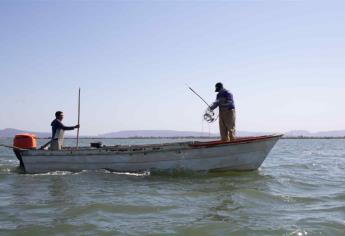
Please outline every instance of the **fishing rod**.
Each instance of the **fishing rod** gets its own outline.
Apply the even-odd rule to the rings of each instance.
[[[210,123],[211,123],[217,120],[218,116],[216,117],[215,118],[215,114],[213,110],[212,110],[210,105],[196,92],[187,84],[185,85],[196,95],[208,106],[208,108],[205,112],[203,116],[204,120]]]
[[[195,94],[210,108],[210,105],[196,92],[187,84],[185,85]]]

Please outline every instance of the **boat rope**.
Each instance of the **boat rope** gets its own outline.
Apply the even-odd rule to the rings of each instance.
[[[203,135],[204,133],[209,135],[207,136],[210,137],[211,137],[211,127],[210,122],[205,122],[207,121],[204,118],[204,116],[202,116],[201,123],[201,136],[205,136]],[[206,123],[206,127],[204,129],[204,124]],[[205,135],[206,138],[207,135]]]
[[[211,123],[217,120],[218,119],[218,115],[215,114],[215,112],[209,109],[207,109],[204,114],[203,116],[204,120],[208,122],[209,123]]]
[[[24,150],[29,150],[31,149],[22,148],[14,146],[2,144],[0,144],[0,146],[13,149]]]

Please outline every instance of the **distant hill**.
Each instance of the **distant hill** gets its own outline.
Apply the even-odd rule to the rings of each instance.
[[[112,132],[99,135],[95,135],[94,137],[103,138],[120,138],[141,137],[219,137],[219,133],[198,132],[192,131],[186,131],[164,130],[126,130],[124,131]],[[44,138],[51,137],[51,133],[45,132],[38,132],[8,128],[6,129],[0,130],[0,137],[13,137],[17,134],[22,133],[31,133],[35,134],[38,138]],[[238,131],[237,134],[239,136],[249,136],[262,135],[267,133],[261,132],[254,132]],[[65,134],[66,137],[75,137],[75,135]]]
[[[318,132],[311,132],[304,130],[293,130],[295,131],[291,131],[284,134],[284,137],[345,137],[345,130],[326,131]]]
[[[219,133],[198,132],[192,131],[185,131],[165,130],[128,130],[124,131],[121,131],[108,133],[100,135],[97,137],[114,138],[118,138],[139,137],[219,137]],[[262,135],[266,133],[261,132],[252,132],[238,131],[237,134],[239,136],[247,136]]]
[[[210,134],[205,132],[203,132],[183,131],[165,130],[128,130],[124,131],[121,131],[108,133],[100,135],[97,137],[114,138],[118,138],[139,137],[207,137],[209,136],[216,137],[220,135],[213,133]]]
[[[17,134],[24,133],[30,133],[34,134],[38,137],[40,138],[44,138],[51,137],[51,133],[45,132],[36,132],[32,131],[20,130],[11,128],[8,128],[0,130],[0,137],[13,137]]]
[[[93,136],[93,137],[104,138],[119,138],[142,137],[219,137],[219,133],[198,132],[192,131],[161,130],[126,130],[124,131],[120,131],[107,133]],[[311,132],[304,130],[294,130],[284,134],[284,137],[345,137],[345,130],[330,131],[316,132]],[[0,137],[13,137],[17,134],[22,133],[31,133],[35,134],[38,138],[46,138],[51,137],[51,132],[40,132],[21,130],[11,128],[8,128],[0,130]],[[255,132],[241,131],[237,131],[237,136],[253,136],[271,134],[267,132]],[[64,136],[69,137],[75,137],[75,134],[67,134]]]

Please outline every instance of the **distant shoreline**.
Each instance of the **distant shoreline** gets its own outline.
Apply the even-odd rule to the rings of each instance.
[[[281,139],[345,139],[345,137],[307,137],[301,136],[303,137],[281,137]]]
[[[280,139],[345,139],[345,137],[283,137]]]
[[[169,139],[220,139],[220,136],[218,132],[214,133],[207,132],[187,131],[165,130],[123,130],[121,131],[112,132],[97,134],[91,134],[89,135],[85,134],[80,136],[81,138],[92,139],[160,139],[162,138]],[[295,130],[287,132],[277,132],[284,135],[283,139],[345,139],[345,129],[343,130],[339,130],[316,132],[311,132],[304,130]],[[28,131],[10,128],[0,129],[0,138],[13,138],[16,134],[27,133],[35,134],[39,138],[47,138],[51,137],[51,132],[40,132]],[[238,130],[236,133],[239,137],[251,137],[265,135],[269,135],[276,132],[252,132]],[[65,138],[76,138],[76,133],[69,133],[65,135]]]

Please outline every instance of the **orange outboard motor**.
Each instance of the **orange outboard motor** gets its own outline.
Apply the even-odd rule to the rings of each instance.
[[[37,146],[36,141],[36,136],[33,134],[24,133],[22,134],[17,134],[14,139],[13,142],[13,146],[20,148],[29,149],[36,149]]]

